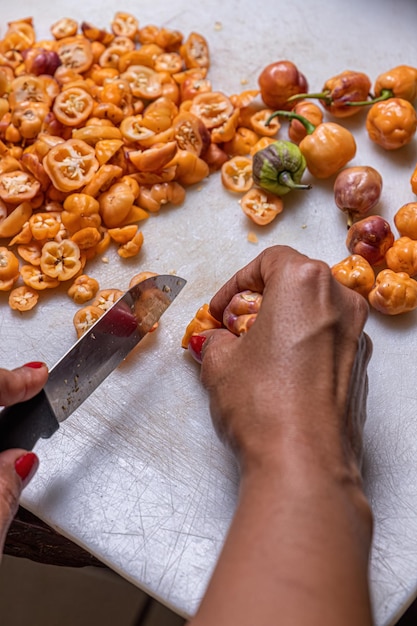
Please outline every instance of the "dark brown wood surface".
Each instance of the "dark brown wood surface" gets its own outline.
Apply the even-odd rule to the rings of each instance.
[[[44,564],[74,567],[94,566],[105,567],[101,562],[88,552],[57,532],[33,514],[20,506],[10,528],[6,540],[4,553],[10,556],[26,558]]]

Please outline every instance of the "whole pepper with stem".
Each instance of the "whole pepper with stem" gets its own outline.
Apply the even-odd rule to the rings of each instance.
[[[359,112],[359,110],[351,106],[351,102],[360,102],[368,98],[371,87],[371,82],[368,76],[364,73],[351,70],[347,70],[327,80],[320,93],[309,93],[297,94],[289,98],[287,102],[290,103],[301,98],[306,99],[310,99],[314,98],[319,99],[324,109],[335,117],[341,118],[353,116]]]
[[[253,155],[252,166],[252,177],[255,184],[262,188],[279,196],[285,195],[292,190],[297,189],[310,189],[311,185],[302,184],[300,181],[306,168],[306,161],[301,151],[297,145],[291,142],[283,140],[277,140],[257,152]]]
[[[277,110],[269,118],[266,123],[267,125],[275,116],[281,116],[290,119],[297,119],[304,125],[307,131],[306,137],[302,140],[298,146],[305,159],[308,170],[315,177],[321,179],[328,178],[339,171],[343,167],[356,155],[356,143],[352,134],[349,130],[342,126],[333,122],[324,122],[316,126],[304,117],[292,112]]]
[[[374,86],[374,95],[366,99],[356,101],[352,101],[346,104],[352,108],[375,104],[375,103],[385,101],[391,98],[400,98],[411,103],[417,98],[417,68],[406,65],[399,65],[386,72],[379,75],[376,79]]]

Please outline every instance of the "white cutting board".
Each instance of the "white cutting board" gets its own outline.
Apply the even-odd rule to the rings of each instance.
[[[193,614],[200,601],[235,507],[238,478],[233,458],[218,441],[211,427],[206,395],[200,386],[198,367],[179,346],[185,327],[196,311],[232,273],[270,244],[284,243],[333,264],[346,256],[344,217],[334,205],[331,181],[313,181],[313,190],[286,196],[284,212],[268,228],[255,228],[241,212],[236,195],[223,191],[217,174],[188,192],[184,206],[164,209],[143,225],[145,244],[139,258],[123,263],[114,252],[108,254],[110,263],[95,262],[88,270],[99,279],[102,288],[127,288],[131,276],[139,271],[174,272],[187,279],[188,285],[164,316],[158,331],[147,338],[140,347],[65,424],[52,440],[40,442],[36,448],[42,462],[38,474],[24,494],[23,504],[142,589],[183,615]],[[49,36],[49,25],[64,15],[107,27],[117,9],[135,13],[142,25],[153,24],[181,30],[186,35],[195,29],[209,40],[212,57],[211,77],[214,89],[230,94],[257,87],[257,77],[264,66],[279,59],[291,59],[307,77],[311,89],[317,92],[328,78],[348,68],[365,72],[374,80],[377,75],[399,64],[417,64],[417,3],[413,0],[307,0],[250,2],[246,0],[170,0],[127,0],[122,4],[105,1],[17,0],[2,5],[1,36],[8,20],[33,15],[39,38]],[[393,319],[372,313],[366,328],[375,345],[370,369],[369,415],[366,432],[366,489],[375,511],[375,535],[370,574],[377,626],[390,624],[417,592],[417,312]],[[72,318],[76,308],[64,294],[45,299],[33,313],[22,315],[11,313],[3,296],[0,300],[1,365],[8,367],[43,358],[51,366],[75,341]],[[359,150],[352,164],[374,165],[384,177],[384,187],[379,212],[390,220],[402,204],[415,200],[408,181],[417,159],[417,140],[397,153],[387,153],[372,144],[364,131],[365,112],[346,123],[355,133]],[[246,240],[249,230],[257,233],[257,245]],[[287,138],[285,124],[280,137]]]

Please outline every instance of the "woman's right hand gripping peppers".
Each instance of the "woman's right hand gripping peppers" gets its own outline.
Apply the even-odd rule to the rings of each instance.
[[[363,332],[368,310],[365,298],[336,282],[325,262],[312,260],[286,246],[276,246],[266,250],[229,280],[212,299],[209,310],[221,323],[225,309],[236,294],[248,290],[262,294],[262,303],[256,320],[248,331],[239,337],[224,328],[209,330],[190,339],[189,350],[201,363],[201,379],[209,394],[211,415],[219,437],[235,452],[240,467],[241,479],[237,507],[220,557],[197,615],[190,622],[191,626],[268,625],[275,623],[350,626],[370,626],[372,621],[367,572],[372,529],[371,511],[363,492],[361,479],[362,433],[366,414],[367,366],[371,351],[371,341]]]

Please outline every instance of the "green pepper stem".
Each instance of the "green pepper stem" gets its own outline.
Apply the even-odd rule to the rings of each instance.
[[[329,91],[327,90],[322,92],[316,93],[306,93],[296,94],[287,99],[287,102],[291,102],[302,99],[320,99],[324,101],[328,105],[332,104],[332,98]]]
[[[312,134],[317,127],[313,124],[305,117],[290,111],[283,111],[279,110],[281,111],[276,111],[270,115],[268,119],[266,120],[265,125],[268,126],[272,119],[278,116],[285,117],[291,119],[296,119],[302,123],[306,130],[307,134]]]
[[[394,97],[393,91],[388,89],[383,89],[385,90],[381,90],[381,94],[379,97],[370,99],[365,101],[352,101],[343,103],[349,106],[362,106],[371,105],[388,99]]]
[[[308,184],[303,184],[295,183],[292,177],[290,172],[286,171],[279,172],[278,179],[277,179],[279,184],[287,187],[293,190],[296,189],[310,189],[313,187]]]

